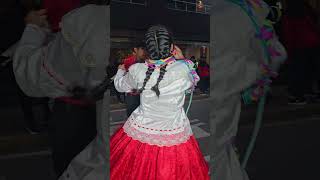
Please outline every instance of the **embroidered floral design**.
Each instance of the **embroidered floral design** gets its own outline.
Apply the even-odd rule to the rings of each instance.
[[[96,61],[93,55],[92,54],[88,54],[85,56],[81,57],[81,62],[84,66],[93,68],[96,67]]]
[[[186,92],[189,93],[190,93],[194,91],[196,86],[197,86],[197,83],[200,79],[196,72],[196,70],[194,66],[194,63],[190,60],[186,59],[182,61],[188,66],[188,67],[190,71],[191,77],[192,75],[193,82],[192,82],[193,84],[191,88]]]
[[[281,56],[281,53],[276,50],[273,43],[275,33],[271,21],[265,19],[260,28],[257,23],[256,18],[253,12],[260,12],[263,7],[261,0],[245,0],[241,3],[235,2],[239,5],[244,9],[245,9],[252,21],[257,30],[255,37],[260,39],[263,46],[265,50],[265,54],[269,62],[271,62],[277,57]],[[243,95],[244,101],[249,103],[253,101],[254,102],[258,101],[260,97],[264,96],[264,87],[268,86],[272,83],[271,78],[277,77],[278,73],[272,70],[267,63],[262,60],[260,62],[260,67],[262,74],[262,78],[257,81],[250,89],[246,90]],[[246,8],[244,7],[246,3],[244,1],[247,1],[248,7]]]
[[[64,38],[67,42],[71,44],[71,47],[72,45],[74,49],[75,48],[79,46],[80,44],[78,40],[74,38],[73,37],[71,33],[66,31],[63,27],[61,32]]]

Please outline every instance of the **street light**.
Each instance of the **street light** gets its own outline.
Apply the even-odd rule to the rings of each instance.
[[[203,1],[202,0],[198,0],[197,3],[197,8],[199,9],[203,9],[204,7]]]
[[[202,12],[204,9],[204,4],[202,0],[197,0],[196,5],[197,8],[197,12]]]

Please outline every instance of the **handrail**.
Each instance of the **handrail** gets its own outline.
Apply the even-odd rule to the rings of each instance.
[[[180,11],[189,12],[204,14],[209,14],[209,13],[211,6],[209,5],[205,5],[204,3],[203,8],[203,10],[199,11],[197,7],[197,3],[194,3],[181,0],[170,0],[172,1],[168,3],[168,8],[168,9]],[[185,7],[185,9],[178,8],[177,4],[180,3],[184,5]],[[195,11],[193,10],[189,10],[188,8],[188,4],[190,8],[190,6],[194,6],[195,7]],[[170,7],[169,4],[172,4],[170,3],[174,3],[174,7]]]
[[[168,1],[167,8],[173,10],[187,12],[203,14],[209,14],[209,12],[211,7],[212,6],[203,4],[203,10],[199,10],[197,7],[197,3],[194,3],[181,0],[170,0],[172,1]],[[129,4],[138,5],[147,6],[147,1],[145,0],[144,3],[136,2],[134,1],[136,0],[126,0],[128,1],[120,0],[110,0],[113,2]],[[185,8],[183,9],[179,8],[178,5],[179,3],[183,5]],[[194,10],[190,10],[190,7],[194,6]],[[175,6],[171,7],[169,6],[173,4]]]

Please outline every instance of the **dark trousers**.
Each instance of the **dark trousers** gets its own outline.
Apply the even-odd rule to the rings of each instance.
[[[55,171],[57,176],[61,176],[68,166],[72,159],[84,149],[95,137],[97,133],[96,130],[96,110],[95,105],[89,106],[82,106],[67,104],[64,102],[57,100],[56,99],[53,109],[52,115],[49,121],[49,135],[52,151],[52,155],[54,166]]]
[[[24,115],[24,119],[27,127],[31,129],[31,130],[40,131],[44,130],[47,128],[48,120],[50,113],[49,107],[48,104],[49,98],[37,98],[26,96],[18,87],[18,94],[22,110]]]
[[[133,95],[127,94],[126,99],[127,114],[128,118],[132,113],[140,104],[140,95]]]
[[[111,96],[115,96],[114,95],[116,96],[118,101],[122,103],[123,101],[121,98],[122,93],[118,92],[115,88],[114,84],[112,82],[111,88],[110,86],[110,90]]]
[[[313,83],[317,81],[319,78],[319,59],[316,57],[319,57],[317,51],[320,49],[316,48],[311,48],[309,49],[297,50],[292,53],[290,60],[289,58],[288,73],[288,90],[290,95],[295,97],[302,98],[305,94],[312,93]]]
[[[210,81],[209,77],[201,77],[199,82],[198,85],[199,88],[201,92],[204,92],[209,90],[209,87]]]
[[[5,65],[7,66],[3,68],[1,72],[2,79],[1,80],[4,84],[3,88],[5,89],[8,88],[12,88],[11,92],[15,93],[14,94],[8,94],[8,97],[11,97],[10,99],[12,99],[12,95],[15,96],[16,94],[19,101],[18,101],[21,108],[24,116],[24,120],[25,124],[30,130],[35,131],[39,131],[46,130],[50,113],[50,110],[48,104],[49,98],[40,98],[30,97],[25,94],[20,88],[16,81],[14,73],[12,67],[12,62]]]

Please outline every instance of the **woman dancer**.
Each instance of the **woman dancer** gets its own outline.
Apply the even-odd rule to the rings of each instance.
[[[141,104],[131,115],[122,128],[117,131],[111,138],[110,145],[110,152],[111,180],[131,179],[138,180],[165,180],[172,179],[205,180],[209,179],[208,171],[208,167],[199,148],[198,144],[192,133],[189,121],[183,108],[185,97],[185,91],[193,89],[199,78],[195,72],[191,61],[181,60],[176,60],[183,58],[180,49],[173,45],[172,37],[165,27],[159,25],[150,27],[145,36],[147,52],[151,60],[147,60],[146,63],[138,63],[131,66],[128,73],[125,73],[124,66],[120,64],[114,83],[118,91],[123,92],[139,91],[141,94]]]
[[[84,175],[92,174],[100,165],[92,168],[92,163],[88,163],[90,155],[86,155],[79,164],[78,154],[84,150],[88,146],[90,142],[103,141],[106,136],[101,136],[102,123],[100,119],[100,114],[96,114],[96,104],[99,110],[101,106],[93,100],[84,96],[90,94],[93,88],[105,80],[105,70],[106,60],[109,55],[108,39],[102,37],[109,37],[108,26],[109,22],[107,18],[110,9],[99,0],[82,1],[80,7],[66,14],[61,21],[61,31],[56,33],[51,40],[51,33],[48,33],[48,23],[46,19],[46,10],[32,11],[26,16],[25,20],[27,25],[13,57],[13,69],[17,83],[26,95],[33,97],[47,97],[55,99],[52,115],[49,121],[49,135],[53,162],[55,173],[57,177],[61,176],[75,157],[77,157],[77,163],[71,163],[72,169],[78,178],[74,178],[70,175],[73,179],[83,179]],[[95,158],[106,152],[92,144],[89,146],[95,150],[94,155]],[[85,167],[90,166],[88,171]],[[93,141],[98,132],[97,138]],[[95,163],[99,162],[94,158]],[[97,123],[93,120],[97,118]],[[103,18],[94,18],[98,16]],[[78,92],[74,89],[80,89]],[[85,163],[83,159],[87,160]]]

